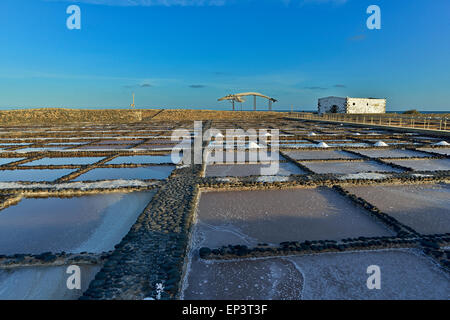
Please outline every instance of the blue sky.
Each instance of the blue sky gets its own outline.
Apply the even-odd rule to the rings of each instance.
[[[83,108],[128,107],[131,102],[131,93],[135,91],[137,107],[177,108],[229,108],[229,102],[217,102],[217,98],[230,93],[249,91],[258,91],[279,99],[273,108],[315,109],[319,97],[334,95],[340,96],[383,97],[388,98],[388,110],[419,109],[433,111],[450,111],[450,1],[446,0],[218,0],[87,0],[81,1],[45,0],[1,0],[0,5],[0,109],[30,107],[79,107]],[[81,30],[68,30],[66,26],[66,9],[72,3],[81,7]],[[366,28],[367,6],[375,4],[381,8],[382,30],[370,30]],[[250,98],[243,106],[249,110],[253,104]],[[259,101],[262,108],[267,102]]]

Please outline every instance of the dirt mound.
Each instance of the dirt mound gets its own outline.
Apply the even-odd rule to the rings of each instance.
[[[14,110],[0,111],[0,124],[8,125],[13,124],[51,124],[74,123],[88,122],[93,123],[123,123],[138,122],[145,118],[150,118],[160,110],[127,110],[119,109],[113,110],[107,109],[95,110],[91,110],[52,108],[43,108],[41,109],[34,109]]]
[[[88,109],[41,108],[43,109],[34,109],[14,110],[0,111],[0,124],[4,125],[19,124],[53,124],[76,123],[125,123],[157,121],[175,121],[212,120],[267,120],[282,117],[285,113],[276,112],[226,111],[204,110],[188,110],[184,109],[168,110],[138,109],[140,110],[112,109],[100,109],[98,110]]]
[[[164,110],[155,116],[152,120],[209,120],[228,120],[267,119],[272,119],[282,117],[285,113],[277,112],[263,112],[241,111],[226,111],[204,110],[197,110],[176,109],[172,110]]]

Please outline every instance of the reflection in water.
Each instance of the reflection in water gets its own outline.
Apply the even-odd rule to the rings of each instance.
[[[76,181],[87,181],[104,180],[127,179],[138,179],[142,180],[149,179],[163,179],[167,178],[175,167],[173,166],[152,166],[148,167],[126,168],[97,168],[89,171],[73,180]]]
[[[153,192],[135,192],[131,193],[116,193],[92,195],[68,198],[23,199],[20,203],[0,211],[0,254],[33,253],[40,253],[48,251],[57,252],[65,251],[70,252],[100,252],[112,250],[114,246],[125,235],[151,199]]]

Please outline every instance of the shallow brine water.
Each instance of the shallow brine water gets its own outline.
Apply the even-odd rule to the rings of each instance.
[[[392,216],[401,222],[411,227],[421,233],[433,234],[450,232],[450,186],[445,184],[437,184],[433,185],[386,186],[374,186],[346,187],[347,190],[364,199],[376,206],[384,212]]]
[[[144,145],[140,145],[134,148],[135,149],[156,150],[170,150],[176,146],[178,145],[176,144],[146,144]]]
[[[385,150],[357,150],[355,151],[359,153],[370,157],[381,158],[387,158],[406,157],[410,158],[415,157],[428,157],[431,155],[426,153],[409,150],[401,149],[387,149]]]
[[[206,169],[205,176],[208,177],[224,177],[228,176],[235,177],[241,177],[259,175],[267,176],[269,175],[288,176],[292,174],[307,174],[305,172],[295,165],[291,163],[282,163],[274,162],[271,164],[234,164],[212,165],[208,165]]]
[[[43,166],[50,165],[87,165],[95,163],[106,158],[102,157],[64,157],[62,158],[45,158],[33,161],[21,165],[24,166],[34,166],[45,165]]]
[[[85,265],[80,265],[81,283],[81,289],[68,289],[66,283],[70,274],[66,274],[67,266],[43,267],[31,267],[17,268],[13,270],[0,270],[0,300],[74,300],[79,298],[88,287],[91,280],[93,280],[96,274],[101,268],[101,266]]]
[[[322,151],[299,151],[285,152],[285,154],[294,159],[299,160],[310,160],[317,159],[315,160],[337,159],[350,159],[361,158],[356,155],[344,151],[334,150],[324,150]]]
[[[450,148],[421,148],[423,149],[418,149],[426,152],[428,151],[429,152],[437,153],[445,155],[450,155]]]
[[[168,166],[154,166],[131,168],[99,168],[93,169],[85,173],[73,180],[74,181],[86,181],[109,180],[113,180],[124,179],[128,180],[133,179],[143,180],[152,179],[166,179],[176,167],[167,165]]]
[[[118,145],[88,145],[84,146],[76,147],[76,150],[89,150],[93,151],[98,150],[115,150],[128,149],[135,145],[120,144],[116,144]]]
[[[171,155],[164,155],[158,156],[154,155],[156,156],[123,156],[115,158],[112,160],[107,162],[107,164],[153,164],[168,163],[172,163],[172,160]]]
[[[36,169],[27,169],[25,170],[0,170],[0,181],[12,181],[10,182],[19,181],[33,181],[37,182],[41,181],[50,182],[60,178],[71,173],[76,170],[70,169],[57,169],[53,170],[49,169],[44,169],[40,170]]]
[[[448,159],[428,159],[424,160],[395,160],[391,162],[402,166],[408,167],[416,171],[433,171],[450,170],[450,160]]]
[[[129,145],[141,143],[145,140],[134,139],[136,140],[103,140],[96,143],[98,145],[105,145],[103,144],[110,145],[121,145],[126,144],[124,145]]]
[[[415,251],[406,249],[402,250],[385,250],[365,252],[328,253],[298,256],[255,259],[245,259],[234,261],[212,261],[200,260],[197,255],[191,256],[190,267],[185,277],[182,295],[183,299],[201,300],[206,299],[229,299],[296,300],[300,299],[305,300],[344,300],[355,299],[370,300],[385,299],[390,300],[413,299],[435,299],[448,300],[450,296],[450,277],[436,266],[429,258],[422,256]],[[381,271],[381,288],[377,290],[369,290],[367,286],[367,268],[372,265],[379,266]]]
[[[13,162],[25,159],[26,158],[0,158],[0,165],[3,165]]]
[[[14,152],[22,153],[33,152],[37,152],[54,151],[58,151],[63,150],[67,147],[35,147],[33,148],[26,148],[17,150]]]
[[[32,253],[36,254],[50,251],[55,253],[62,252],[102,252],[112,250],[115,246],[128,231],[139,215],[150,201],[153,195],[152,191],[145,192],[119,193],[100,194],[68,198],[31,198],[23,199],[17,204],[0,211],[0,254]]]
[[[401,170],[385,165],[372,161],[365,161],[361,162],[307,162],[301,163],[316,173],[321,174],[331,173],[342,174],[349,174],[365,172],[401,172]]]
[[[230,244],[240,244],[255,245],[259,243],[270,243],[277,244],[284,241],[324,240],[338,240],[350,237],[392,235],[392,232],[369,216],[365,211],[355,206],[347,199],[331,189],[324,188],[308,189],[270,190],[265,191],[207,192],[201,194],[198,210],[198,219],[197,232],[202,233],[204,238],[203,245],[213,248]]]
[[[254,151],[242,151],[244,150],[236,151],[228,151],[224,150],[220,151],[215,150],[208,152],[207,159],[207,163],[231,163],[254,163],[259,162],[278,161],[282,161],[287,160],[277,152],[271,152],[266,150]]]

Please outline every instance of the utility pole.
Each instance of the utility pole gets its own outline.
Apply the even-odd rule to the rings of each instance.
[[[130,105],[133,110],[135,107],[135,103],[134,99],[135,95],[136,94],[132,93],[132,97],[133,101],[131,105]]]

